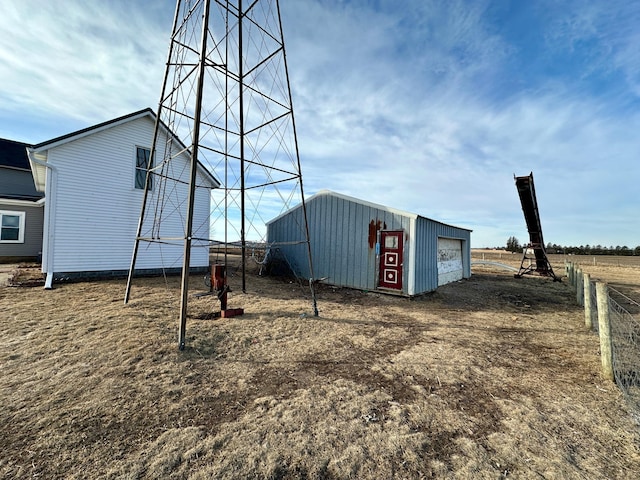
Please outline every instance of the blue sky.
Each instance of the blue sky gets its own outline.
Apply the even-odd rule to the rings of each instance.
[[[402,0],[353,1],[339,0],[281,0],[281,7],[306,194],[328,189],[472,229],[472,247],[503,246],[512,234],[525,243],[528,237],[513,178],[533,171],[545,241],[566,245],[640,246],[640,6],[639,1]],[[96,1],[56,0],[52,2],[0,0],[0,137],[36,143],[146,107],[157,108],[175,3],[171,1]]]

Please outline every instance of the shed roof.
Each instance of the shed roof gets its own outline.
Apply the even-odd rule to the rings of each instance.
[[[471,232],[473,230],[448,224],[417,214],[374,203],[329,190],[323,189],[306,199],[306,204],[317,198],[324,196],[329,196],[352,202],[373,208],[389,212],[395,214],[414,219],[421,218],[444,225]],[[301,205],[297,205],[266,223],[268,225],[274,222],[295,210],[301,207]]]
[[[25,143],[6,139],[0,138],[0,166],[28,171],[30,170],[30,166],[26,150],[29,145]]]

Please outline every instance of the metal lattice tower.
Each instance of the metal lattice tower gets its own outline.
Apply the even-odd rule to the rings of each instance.
[[[131,282],[141,241],[169,245],[183,244],[179,346],[184,349],[188,298],[188,274],[192,249],[220,245],[226,250],[231,247],[241,250],[242,291],[246,291],[246,268],[247,246],[265,242],[265,221],[284,212],[294,204],[302,203],[304,213],[300,231],[300,243],[306,243],[311,268],[311,254],[298,147],[278,0],[229,1],[177,0],[166,68],[147,173],[147,185],[145,189],[125,298],[125,304],[130,296]],[[194,222],[195,198],[200,195],[211,195],[211,211],[206,222]],[[182,218],[183,228],[178,235],[166,225],[167,219]],[[213,177],[220,186],[214,189],[201,179]],[[314,312],[318,315],[312,278],[310,281]],[[190,157],[189,164],[177,161],[187,150]],[[178,138],[190,141],[189,147],[182,145]]]

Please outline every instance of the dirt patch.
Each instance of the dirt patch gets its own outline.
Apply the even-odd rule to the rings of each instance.
[[[35,287],[44,285],[44,277],[40,269],[40,265],[31,263],[23,263],[19,264],[4,265],[0,272],[0,287],[4,286],[19,287]]]
[[[185,350],[177,350],[178,278],[136,279],[129,305],[123,305],[124,280],[107,280],[60,285],[53,289],[0,288],[3,311],[0,351],[2,408],[0,412],[0,474],[9,478],[328,478],[635,478],[640,468],[638,428],[619,390],[599,375],[598,337],[584,330],[584,316],[567,284],[534,277],[515,279],[509,272],[486,271],[413,300],[320,285],[318,289],[319,318],[313,316],[308,290],[292,282],[249,276],[247,294],[239,294],[238,277],[233,277],[229,308],[244,307],[245,316],[213,320],[209,314],[218,307],[212,297],[191,298]],[[193,293],[205,290],[201,277],[192,278]]]

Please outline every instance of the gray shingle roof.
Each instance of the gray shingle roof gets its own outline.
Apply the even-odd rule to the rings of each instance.
[[[31,146],[25,143],[0,138],[0,166],[30,171],[30,164],[27,155],[26,148]]]

